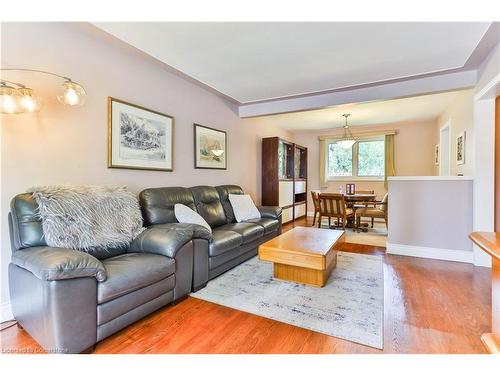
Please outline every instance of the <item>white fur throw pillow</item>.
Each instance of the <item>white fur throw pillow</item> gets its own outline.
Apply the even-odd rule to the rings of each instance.
[[[196,224],[201,225],[205,227],[212,233],[212,230],[208,223],[207,223],[203,217],[193,210],[185,205],[181,204],[174,204],[174,212],[175,216],[179,223],[183,223]]]
[[[45,240],[49,246],[67,248],[88,252],[95,256],[105,257],[109,249],[127,247],[133,239],[143,231],[143,221],[137,197],[123,186],[79,186],[64,185],[60,186],[46,186],[34,187],[29,190],[32,194],[38,206],[37,216],[41,219]]]
[[[241,222],[246,220],[255,219],[261,218],[261,214],[255,205],[252,199],[249,195],[241,194],[229,194],[229,200],[233,209],[234,214],[237,222]]]

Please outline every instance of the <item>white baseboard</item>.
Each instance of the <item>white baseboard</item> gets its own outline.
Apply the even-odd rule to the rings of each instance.
[[[474,256],[473,251],[456,250],[435,248],[416,246],[397,244],[387,242],[387,246],[386,251],[388,254],[408,256],[441,260],[469,263],[474,264]]]
[[[8,321],[14,319],[12,312],[11,307],[10,301],[5,301],[7,302],[2,302],[0,306],[1,306],[0,317],[0,322],[3,322]]]
[[[314,212],[309,211],[305,214],[309,217],[313,217],[314,216]]]

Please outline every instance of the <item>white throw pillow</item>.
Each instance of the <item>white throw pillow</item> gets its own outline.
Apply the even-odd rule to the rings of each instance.
[[[174,213],[177,220],[181,223],[185,223],[196,224],[201,225],[205,227],[212,233],[212,230],[208,223],[207,223],[203,217],[193,210],[185,205],[181,204],[174,204]]]
[[[237,222],[240,222],[251,219],[256,219],[261,218],[261,214],[257,208],[249,195],[237,194],[229,194],[229,200],[233,209],[234,214]]]

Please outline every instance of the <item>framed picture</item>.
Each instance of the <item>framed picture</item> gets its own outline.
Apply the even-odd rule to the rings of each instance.
[[[108,97],[108,168],[142,169],[147,170],[173,171],[173,140],[174,120],[171,116],[113,98]]]
[[[456,161],[457,165],[460,165],[465,163],[465,152],[466,132],[464,131],[457,135],[456,142]]]
[[[227,136],[226,132],[197,124],[194,124],[194,152],[195,168],[202,169],[220,169],[224,170],[227,169]]]
[[[434,163],[435,165],[439,165],[439,144],[437,144],[435,145],[434,154]]]

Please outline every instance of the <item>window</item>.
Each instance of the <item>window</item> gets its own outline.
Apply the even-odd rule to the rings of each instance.
[[[375,178],[380,179],[384,177],[385,167],[385,145],[384,139],[377,138],[357,141],[351,149],[343,149],[335,142],[330,142],[327,148],[328,152],[327,167],[329,179],[364,178]]]

